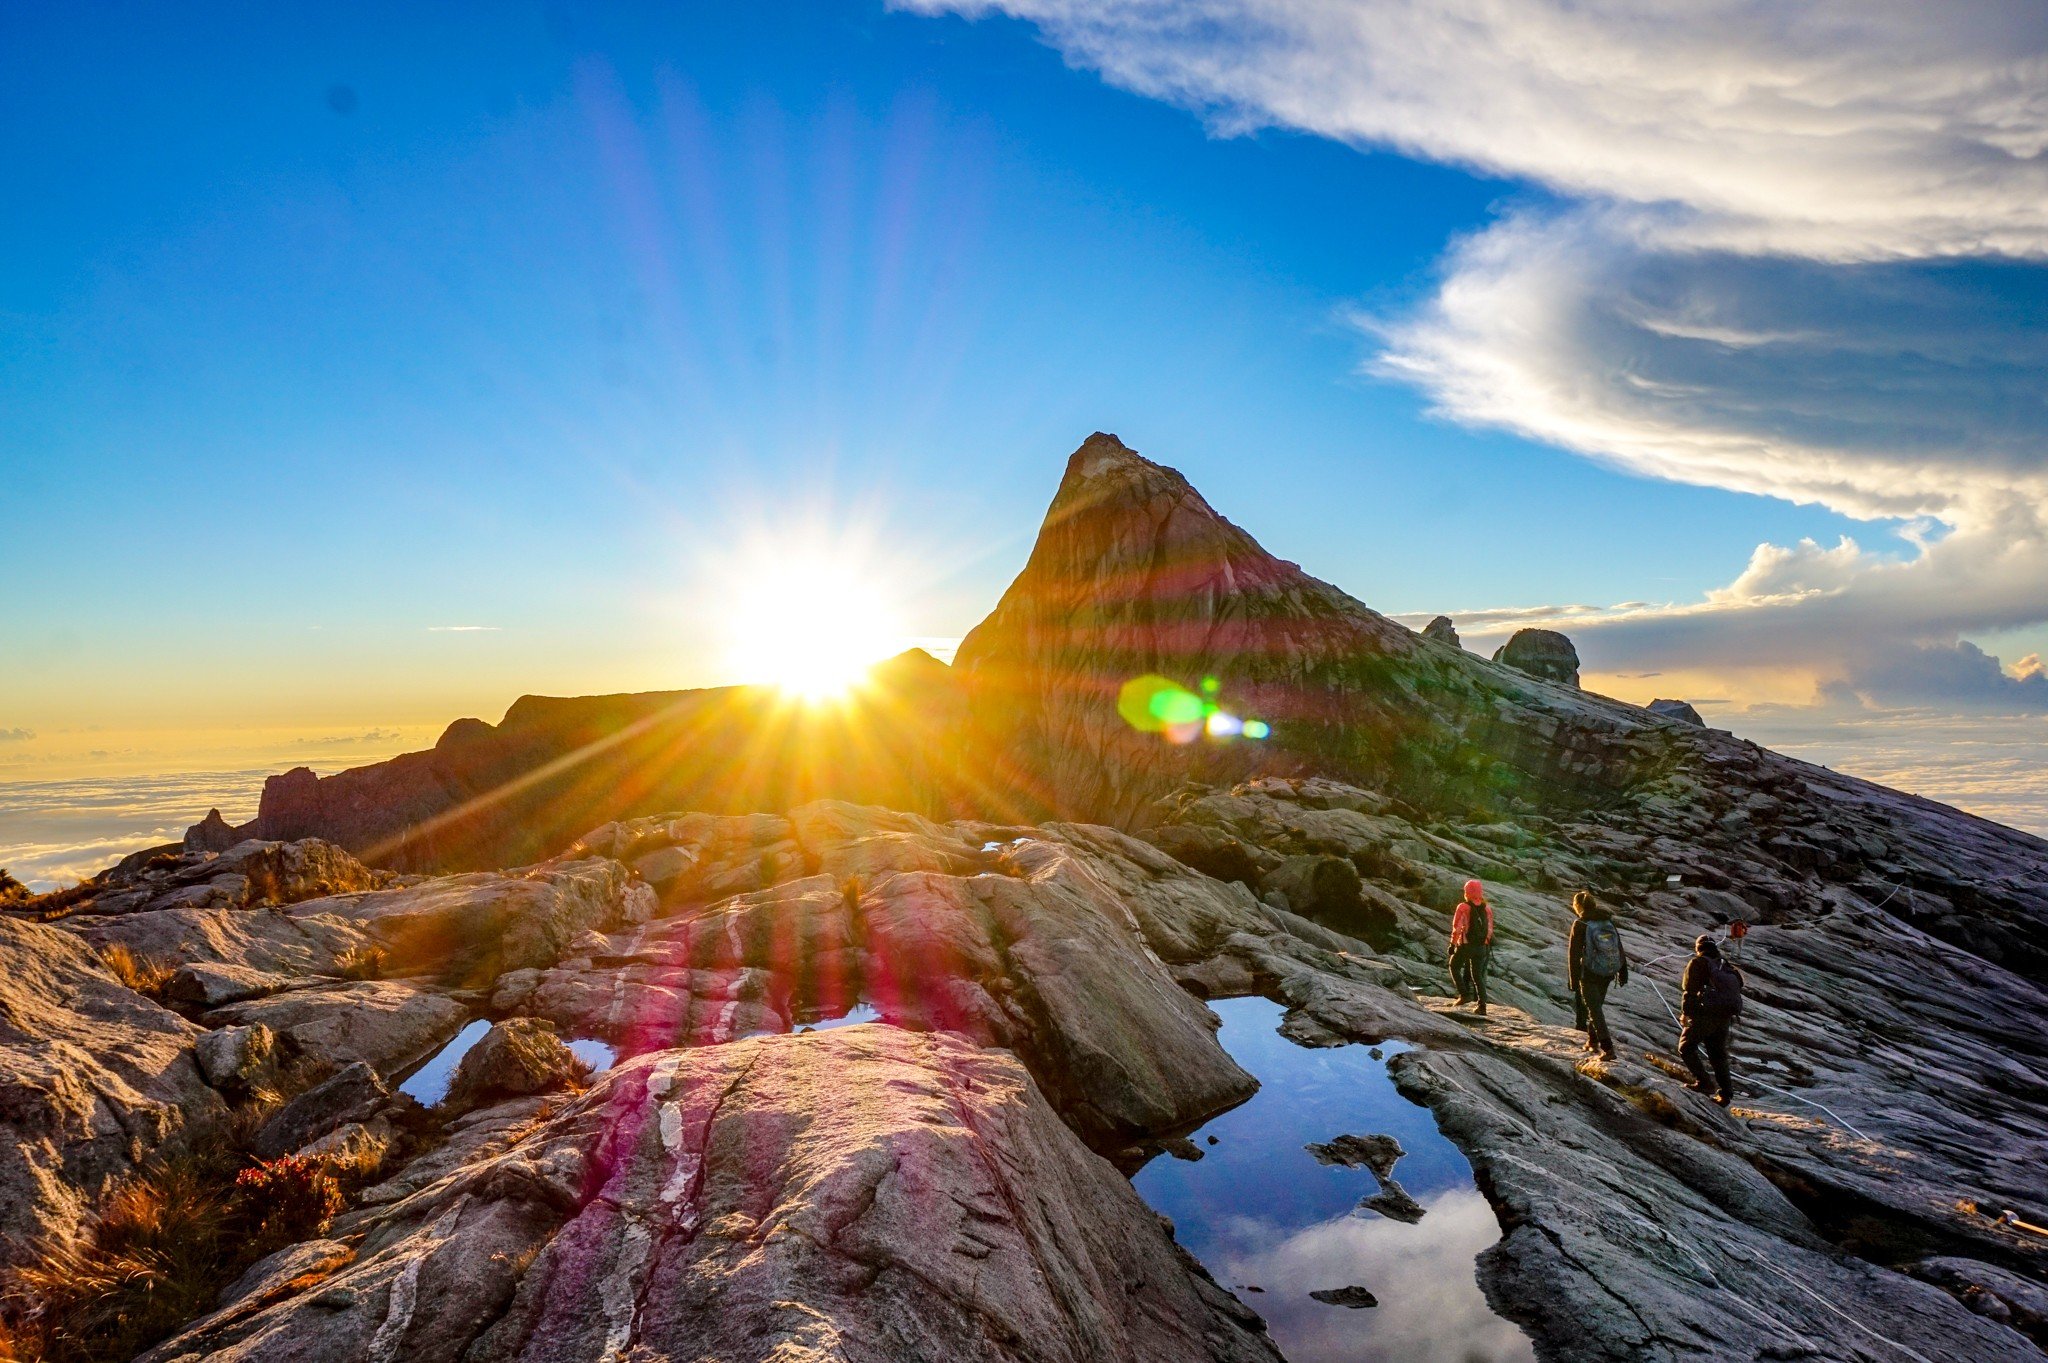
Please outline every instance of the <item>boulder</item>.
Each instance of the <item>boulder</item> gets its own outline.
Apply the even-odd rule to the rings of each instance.
[[[386,1077],[405,1071],[451,1039],[469,1018],[468,1007],[437,989],[407,981],[381,980],[322,984],[228,1005],[206,1016],[211,1026],[263,1024],[278,1035],[290,1057],[338,1068],[365,1061]]]
[[[67,917],[57,925],[102,950],[121,945],[136,956],[176,964],[214,964],[293,980],[337,972],[342,961],[373,948],[374,940],[356,925],[316,911],[291,914],[274,909],[206,908],[144,909],[116,914]]]
[[[1453,648],[1463,648],[1450,616],[1438,615],[1431,619],[1422,631],[1424,637],[1447,645]]]
[[[219,1295],[218,1306],[225,1308],[244,1303],[266,1305],[288,1293],[327,1276],[353,1259],[354,1253],[345,1245],[333,1240],[311,1240],[289,1246],[263,1258],[249,1268]]]
[[[1705,727],[1705,721],[1695,707],[1683,700],[1661,698],[1652,700],[1645,708],[1650,712],[1661,717],[1697,727]]]
[[[491,1098],[532,1094],[582,1083],[589,1070],[560,1040],[551,1024],[534,1018],[515,1018],[493,1024],[486,1034],[460,1059],[442,1105],[450,1112],[466,1111]]]
[[[1168,1229],[1110,1164],[1091,1154],[1046,1104],[1016,1059],[951,1037],[868,1027],[643,1057],[620,1067],[510,1147],[480,1151],[450,1174],[366,1221],[358,1258],[320,1285],[249,1316],[206,1323],[152,1351],[151,1361],[193,1354],[221,1363],[274,1359],[463,1358],[478,1362],[626,1358],[900,1360],[904,1363],[1144,1363],[1164,1359],[1278,1363],[1257,1319],[1175,1247]]]
[[[274,1076],[277,1045],[275,1033],[261,1023],[243,1026],[227,1026],[203,1033],[197,1040],[195,1054],[200,1071],[210,1086],[230,1095],[242,1095],[263,1084]]]
[[[262,1159],[273,1159],[290,1154],[348,1124],[363,1122],[373,1117],[392,1101],[392,1093],[372,1066],[358,1061],[290,1100],[262,1124],[251,1141],[251,1149]]]
[[[125,915],[169,909],[236,909],[286,905],[322,896],[375,888],[390,879],[384,873],[373,871],[333,844],[311,838],[293,842],[267,842],[237,837],[223,849],[184,847],[161,853],[128,857],[92,884],[93,895],[74,910],[74,915]],[[229,835],[208,833],[201,842],[220,842]],[[210,827],[202,823],[194,832]]]
[[[358,927],[387,951],[389,974],[433,974],[452,984],[487,984],[506,971],[554,964],[570,941],[589,929],[608,930],[627,922],[630,884],[626,868],[609,859],[589,858],[540,866],[514,874],[483,873],[443,877],[389,890],[309,901],[292,907],[291,915],[329,917]]]
[[[291,982],[286,978],[247,966],[217,963],[194,963],[179,967],[166,983],[164,994],[169,1001],[199,1008],[209,1008],[277,992]]]
[[[1382,904],[1365,896],[1358,867],[1347,858],[1326,854],[1311,854],[1288,857],[1261,878],[1261,890],[1268,901],[1338,932],[1377,945],[1384,945],[1398,927],[1396,916]]]
[[[1571,640],[1562,633],[1544,629],[1526,628],[1517,631],[1493,656],[1493,660],[1538,678],[1574,687],[1579,685],[1580,661]]]

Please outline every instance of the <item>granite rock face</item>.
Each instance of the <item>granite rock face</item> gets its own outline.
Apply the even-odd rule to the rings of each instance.
[[[1421,632],[1424,637],[1447,645],[1454,648],[1462,648],[1462,644],[1452,621],[1448,616],[1438,615],[1430,620]]]
[[[225,1103],[203,1078],[194,1053],[202,1029],[123,986],[84,943],[52,927],[0,917],[0,1113],[0,1267],[33,1255],[38,1241],[68,1242],[90,1221],[98,1198],[150,1156],[200,1138],[226,1114]]]
[[[1062,1125],[1015,1060],[955,1038],[869,1026],[645,1056],[609,1073],[590,1092],[507,1147],[468,1162],[357,1225],[357,1258],[320,1285],[254,1314],[210,1323],[157,1348],[152,1359],[350,1359],[591,1360],[620,1358],[926,1360],[1277,1360],[1252,1315],[1193,1267],[1124,1180]]]

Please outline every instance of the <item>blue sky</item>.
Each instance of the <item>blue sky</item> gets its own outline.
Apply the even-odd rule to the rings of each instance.
[[[1771,644],[1772,633],[1698,636],[1690,609],[1746,580],[1743,606],[1835,591],[1815,573],[1853,576],[1845,601],[1919,551],[1896,537],[1922,508],[1784,473],[1844,423],[1831,411],[1736,430],[1762,457],[1671,455],[1669,420],[1725,436],[1774,373],[1840,389],[1840,352],[1733,373],[1660,348],[1683,327],[1628,328],[1675,297],[1720,327],[1809,296],[1841,332],[1937,306],[1829,301],[1829,286],[1754,280],[1759,253],[1809,271],[2035,272],[2026,244],[1958,255],[1937,221],[1905,245],[1867,229],[1760,220],[1718,164],[1693,176],[1718,225],[1677,260],[1638,260],[1644,233],[1582,223],[1617,197],[1594,172],[1517,153],[1511,120],[1464,141],[1454,118],[1384,128],[1358,112],[1371,62],[1257,82],[1286,23],[1325,24],[1331,5],[1247,2],[1259,29],[1233,36],[1231,3],[1199,34],[1161,34],[1117,5],[963,4],[915,14],[848,2],[747,5],[336,9],[13,7],[0,22],[0,459],[15,523],[0,541],[0,729],[34,732],[0,757],[50,775],[62,732],[432,726],[458,712],[495,716],[515,695],[720,682],[714,596],[741,546],[849,535],[880,546],[907,585],[909,633],[943,639],[974,623],[1020,564],[1066,452],[1098,428],[1179,469],[1268,546],[1387,612],[1467,612],[1481,633],[1523,610],[1570,619],[1595,672],[1664,671],[1709,700],[1815,700],[1823,683],[1909,675],[1897,662]],[[2040,614],[2001,604],[1914,622],[1900,648],[1987,643],[2011,662],[2040,644]],[[1569,407],[1581,373],[1530,375],[1535,352],[1552,364],[1716,390],[1678,415]],[[1231,42],[1228,88],[1203,88],[1198,42]],[[2003,430],[2027,466],[2046,421],[2024,409]],[[2020,315],[1985,333],[2031,357],[2039,323]],[[1530,308],[1516,356],[1484,327]],[[1986,287],[1950,289],[1967,333]],[[1939,217],[1889,182],[1903,222]],[[1576,285],[1575,311],[1532,308]],[[1852,612],[1827,627],[1847,639],[1867,628]]]

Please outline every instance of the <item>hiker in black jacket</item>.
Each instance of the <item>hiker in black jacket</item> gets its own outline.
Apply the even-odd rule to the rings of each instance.
[[[1683,999],[1680,1012],[1679,1056],[1695,1078],[1686,1087],[1706,1093],[1722,1106],[1727,1107],[1732,1097],[1729,1056],[1730,1032],[1741,1011],[1743,979],[1740,970],[1722,959],[1716,939],[1704,935],[1698,938],[1682,978]],[[1702,1059],[1702,1050],[1712,1066],[1712,1080]]]
[[[1587,889],[1573,896],[1572,909],[1575,916],[1568,939],[1567,983],[1573,994],[1578,1026],[1586,1031],[1585,1049],[1612,1059],[1617,1055],[1604,1013],[1604,1004],[1610,985],[1627,983],[1628,966],[1620,932],[1609,910]]]

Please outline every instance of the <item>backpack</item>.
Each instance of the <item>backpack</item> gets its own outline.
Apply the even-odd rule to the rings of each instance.
[[[1590,976],[1612,978],[1621,972],[1623,960],[1620,933],[1616,924],[1607,920],[1590,920],[1585,923],[1582,963],[1584,972]]]
[[[1732,1021],[1741,1014],[1743,1002],[1743,978],[1740,971],[1722,960],[1708,959],[1708,977],[1700,992],[1697,1010],[1703,1018],[1715,1021]]]

